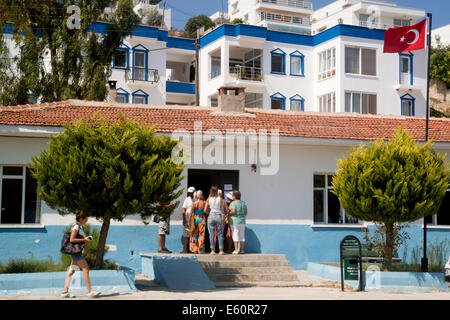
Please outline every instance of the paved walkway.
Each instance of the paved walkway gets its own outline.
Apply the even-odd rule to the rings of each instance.
[[[403,293],[396,293],[379,291],[363,292],[355,292],[349,291],[341,292],[339,283],[312,278],[307,276],[306,271],[297,271],[300,280],[305,282],[305,287],[249,287],[219,288],[209,291],[172,291],[158,285],[143,275],[136,275],[136,285],[140,291],[128,294],[106,294],[96,298],[89,298],[85,296],[78,296],[69,300],[101,299],[99,300],[450,300],[450,292]],[[11,296],[7,297],[0,297],[0,300],[62,300],[63,298],[52,296]]]

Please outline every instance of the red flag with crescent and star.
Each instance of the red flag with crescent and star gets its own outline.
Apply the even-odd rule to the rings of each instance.
[[[423,49],[425,48],[426,30],[426,18],[424,20],[412,26],[399,27],[395,28],[390,28],[385,32],[384,47],[384,53],[391,53],[406,52]]]

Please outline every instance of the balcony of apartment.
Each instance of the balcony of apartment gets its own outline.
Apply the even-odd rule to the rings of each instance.
[[[188,105],[193,103],[195,96],[195,86],[194,82],[195,72],[193,66],[189,63],[185,62],[173,61],[166,61],[166,102],[169,104],[184,104]]]
[[[280,11],[300,14],[309,15],[313,14],[313,8],[312,4],[308,1],[298,0],[258,0],[256,8],[261,10]]]
[[[155,85],[159,83],[160,79],[159,73],[157,69],[152,69],[144,67],[133,66],[125,69],[125,81],[127,85],[140,88],[143,87],[147,87],[150,85]]]
[[[262,50],[237,46],[228,46],[227,62],[222,64],[221,50],[220,49],[212,53],[211,58],[211,71],[209,76],[210,82],[219,79],[220,85],[224,85],[243,86],[247,88],[264,88],[264,80],[262,66]]]
[[[266,27],[270,30],[298,33],[306,34],[310,34],[311,30],[310,22],[308,17],[304,16],[303,17],[290,15],[280,14],[262,11],[259,15],[256,25]]]

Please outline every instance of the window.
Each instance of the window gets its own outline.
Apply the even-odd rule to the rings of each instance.
[[[337,196],[331,192],[333,189],[331,182],[333,176],[328,174],[314,174],[313,191],[313,222],[319,224],[357,224],[360,222],[356,219],[347,214],[343,208],[341,207]]]
[[[221,57],[217,57],[211,56],[211,72],[210,79],[213,79],[221,75]]]
[[[262,108],[263,106],[263,94],[255,93],[246,93],[245,98],[245,107],[250,108]]]
[[[336,61],[336,52],[335,48],[331,48],[329,49],[324,51],[318,54],[319,58],[319,72],[318,79],[320,80],[328,78],[335,75]]]
[[[117,49],[113,57],[113,66],[116,68],[127,68],[128,66],[128,49]]]
[[[271,51],[271,73],[280,74],[285,74],[285,55],[286,55],[282,50],[278,49]]]
[[[304,55],[298,51],[296,51],[290,54],[290,75],[299,76],[303,76],[304,74]]]
[[[304,98],[297,94],[290,98],[291,105],[290,106],[290,110],[297,111],[304,111]]]
[[[401,84],[405,84],[410,83],[410,85],[413,85],[413,53],[409,52],[410,53],[399,53],[399,83]]]
[[[377,98],[376,94],[372,94],[355,92],[345,92],[345,112],[353,112],[365,114],[377,114]]]
[[[136,104],[148,104],[148,94],[141,90],[137,90],[137,91],[133,93],[133,103]]]
[[[400,58],[401,62],[400,65],[401,73],[409,73],[409,58],[407,57],[402,57]]]
[[[405,95],[401,97],[401,115],[406,116],[414,116],[415,114],[415,98],[409,94],[405,94]]]
[[[271,96],[271,109],[277,109],[284,110],[285,108],[285,96],[278,92],[277,93]]]
[[[244,20],[247,22],[249,18],[249,14],[245,14],[244,16]]]
[[[368,26],[368,22],[370,15],[364,14],[360,14],[359,16],[360,26],[366,27]]]
[[[409,26],[411,25],[411,20],[403,19],[395,19],[393,20],[394,24],[394,27]]]
[[[426,221],[431,224],[438,225],[450,225],[450,180],[449,182],[449,186],[447,190],[446,195],[443,200],[440,208],[437,214],[430,216],[426,217]]]
[[[215,97],[211,97],[210,100],[211,104],[210,102],[211,107],[218,107],[218,98],[216,95]]]
[[[37,182],[32,176],[29,168],[22,166],[0,166],[0,220],[0,224],[22,224],[39,223],[40,202],[37,196]]]
[[[355,74],[376,76],[376,49],[369,49],[353,47],[345,47],[345,72],[351,74]]]
[[[118,88],[116,91],[116,102],[123,103],[128,103],[129,101],[129,93],[125,90],[121,88]]]
[[[325,94],[318,97],[319,111],[322,112],[335,112],[336,106],[335,92],[330,93],[326,94]]]

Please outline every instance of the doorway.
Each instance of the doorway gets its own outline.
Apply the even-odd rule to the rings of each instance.
[[[193,186],[197,190],[202,190],[205,200],[208,198],[210,188],[214,185],[223,191],[223,195],[233,190],[239,190],[239,170],[219,170],[197,169],[188,169],[188,183],[187,187]],[[205,237],[205,252],[210,253],[210,248],[209,233],[206,226]],[[216,252],[218,249],[218,243],[216,240]]]

